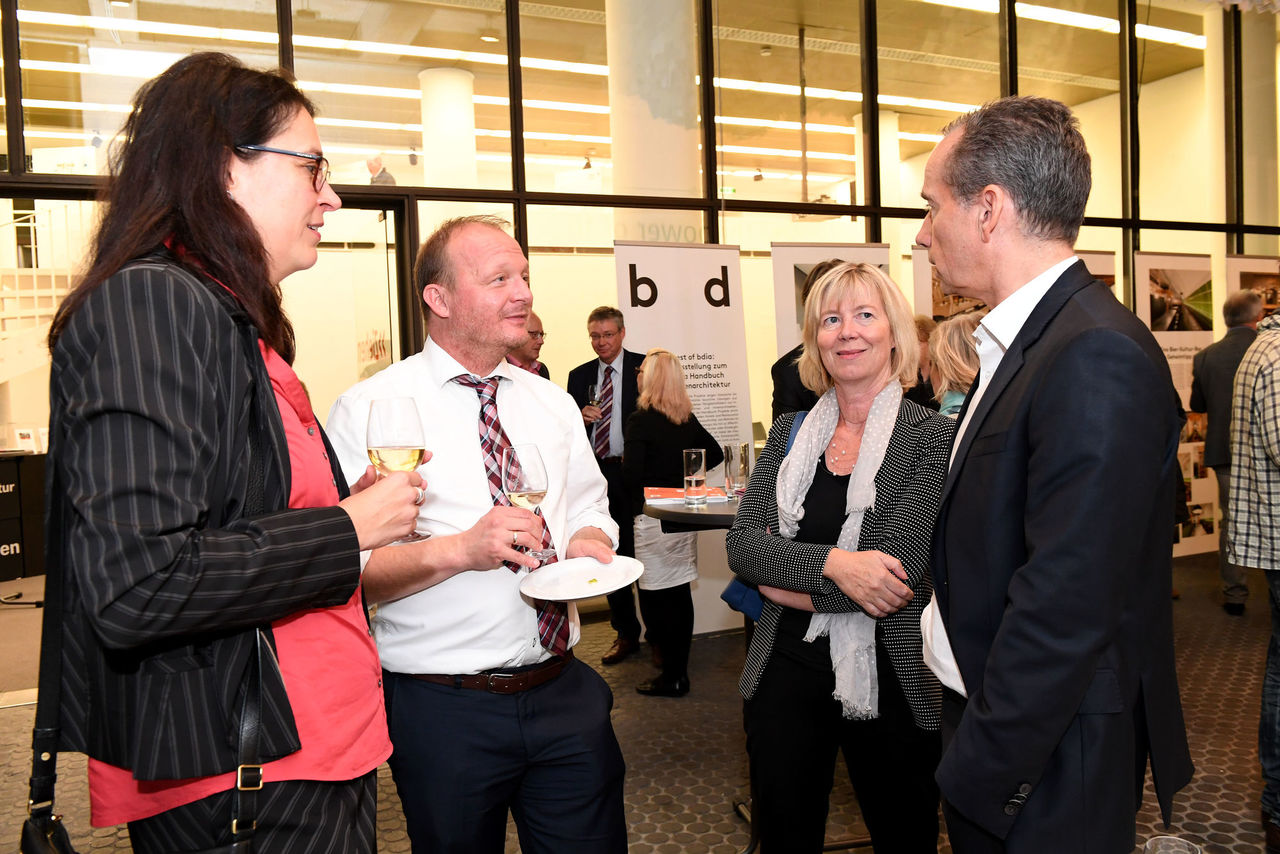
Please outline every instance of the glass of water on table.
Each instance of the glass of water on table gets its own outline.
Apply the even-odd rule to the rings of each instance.
[[[373,399],[370,403],[366,442],[368,457],[382,477],[396,471],[413,472],[422,464],[425,453],[425,436],[416,401],[409,397]],[[429,535],[415,531],[392,544],[410,543],[426,539]]]

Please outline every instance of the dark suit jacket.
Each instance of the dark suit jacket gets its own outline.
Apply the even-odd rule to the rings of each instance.
[[[1257,332],[1248,326],[1229,328],[1224,338],[1197,352],[1193,359],[1193,380],[1190,403],[1191,411],[1208,413],[1207,434],[1205,440],[1204,461],[1207,466],[1230,466],[1229,432],[1232,404],[1232,392],[1235,373],[1246,351],[1256,338]]]
[[[796,362],[803,349],[802,343],[786,353],[775,362],[771,369],[773,384],[772,407],[772,417],[775,422],[784,413],[811,410],[818,400],[818,396],[806,387],[801,382]]]
[[[1171,607],[1171,494],[1178,482],[1176,396],[1165,357],[1147,329],[1077,262],[1049,289],[1009,347],[961,437],[945,485],[934,538],[935,593],[968,694],[964,715],[936,771],[942,794],[963,815],[1005,841],[1010,852],[1128,852],[1134,847],[1135,819],[1149,753],[1159,802],[1167,820],[1173,794],[1192,774],[1174,666]]]
[[[244,672],[259,627],[306,608],[346,603],[359,583],[358,543],[349,516],[337,507],[287,511],[290,486],[288,452],[274,394],[257,346],[257,331],[223,288],[189,274],[163,255],[133,264],[104,282],[72,316],[52,356],[47,543],[48,571],[64,573],[62,746],[132,770],[138,780],[198,777],[234,769]],[[269,761],[299,749],[296,727],[280,673],[273,669],[263,675],[262,757]]]
[[[941,692],[938,682],[922,661],[919,618],[930,597],[929,543],[955,422],[904,399],[899,410],[885,457],[875,479],[876,502],[864,516],[858,547],[864,550],[881,550],[901,560],[915,597],[904,608],[876,622],[877,642],[886,648],[917,727],[937,730]],[[803,543],[779,537],[776,484],[794,416],[787,414],[774,423],[725,542],[729,566],[739,578],[751,585],[765,584],[810,593],[819,612],[854,612],[862,609],[821,572],[833,545]],[[753,697],[772,654],[782,608],[767,599],[751,640],[739,688],[745,699]]]
[[[638,397],[637,373],[644,360],[644,355],[624,349],[621,371],[622,381],[621,395],[619,400],[619,390],[615,389],[614,417],[619,417],[624,430],[628,419],[636,408]],[[599,359],[596,358],[571,370],[568,376],[567,390],[580,409],[586,405],[588,386],[596,383]],[[584,423],[584,428],[589,426]]]

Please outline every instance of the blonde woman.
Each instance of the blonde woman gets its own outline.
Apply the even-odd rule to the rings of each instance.
[[[931,377],[935,395],[940,405],[940,414],[956,417],[979,369],[979,365],[973,335],[985,313],[972,312],[950,317],[938,325],[930,337],[929,345],[931,352]]]
[[[941,752],[938,732],[941,687],[923,661],[919,617],[932,592],[929,562],[931,536],[947,466],[953,422],[902,397],[918,376],[918,343],[911,312],[897,286],[873,265],[846,263],[831,270],[816,284],[805,304],[800,378],[820,397],[788,444],[795,417],[785,414],[775,422],[726,539],[729,566],[743,582],[757,585],[765,600],[740,681],[753,793],[753,815],[764,851],[821,852],[837,750],[842,753],[876,852],[937,852],[938,790],[932,776]]]
[[[694,617],[690,583],[697,577],[695,533],[663,534],[658,521],[642,514],[644,486],[679,486],[683,484],[682,450],[703,447],[708,469],[720,464],[724,457],[719,445],[693,414],[679,359],[669,351],[657,347],[647,353],[638,375],[640,393],[637,408],[627,421],[624,441],[623,476],[634,519],[636,557],[646,566],[639,582],[639,605],[649,641],[660,654],[662,675],[635,688],[642,695],[680,697],[690,691],[687,668]]]

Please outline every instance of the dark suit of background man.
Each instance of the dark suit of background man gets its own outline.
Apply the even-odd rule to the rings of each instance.
[[[596,449],[599,466],[607,481],[610,514],[620,528],[618,554],[634,557],[634,529],[622,475],[623,428],[636,407],[638,396],[637,373],[644,359],[644,355],[623,349],[625,326],[623,313],[614,307],[601,306],[589,313],[587,325],[592,347],[598,357],[569,372],[567,389],[581,410],[585,428]],[[631,584],[608,595],[612,626],[618,634],[611,648],[601,659],[605,665],[617,664],[639,648],[640,626]],[[603,389],[606,369],[612,372],[612,402],[607,418],[601,407],[589,405],[588,391],[591,384]]]
[[[771,369],[773,385],[772,406],[772,417],[774,421],[784,413],[810,410],[817,402],[818,396],[801,382],[797,365],[804,344],[799,344],[775,362]],[[801,303],[805,302],[815,283],[828,271],[842,263],[841,259],[828,259],[813,265],[802,286]]]
[[[1230,452],[1229,443],[1233,382],[1237,368],[1246,351],[1256,338],[1256,328],[1263,311],[1261,296],[1253,290],[1242,290],[1230,295],[1223,304],[1223,316],[1228,330],[1223,338],[1194,355],[1190,411],[1207,413],[1207,433],[1204,450],[1204,463],[1213,469],[1217,481],[1219,506],[1222,513],[1222,524],[1219,530],[1219,570],[1223,582],[1224,610],[1234,616],[1242,616],[1248,593],[1245,568],[1235,565],[1227,556],[1229,509]]]
[[[929,209],[918,237],[950,291],[982,300],[992,309],[976,333],[982,371],[961,412],[934,538],[935,599],[922,620],[928,661],[945,685],[942,715],[944,753],[936,773],[954,852],[1130,853],[1148,754],[1165,823],[1174,793],[1192,776],[1174,664],[1170,599],[1173,489],[1180,484],[1176,396],[1165,357],[1148,330],[1074,257],[1073,248],[1090,188],[1089,157],[1074,117],[1063,104],[1040,98],[1004,98],[955,121],[928,160],[922,193]]]

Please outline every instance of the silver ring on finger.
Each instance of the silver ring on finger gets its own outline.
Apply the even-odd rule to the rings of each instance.
[[[512,531],[512,539],[511,544],[513,547],[517,545],[518,531]]]
[[[414,503],[416,505],[421,505],[425,499],[426,493],[422,487],[414,487],[416,491],[416,497]]]

